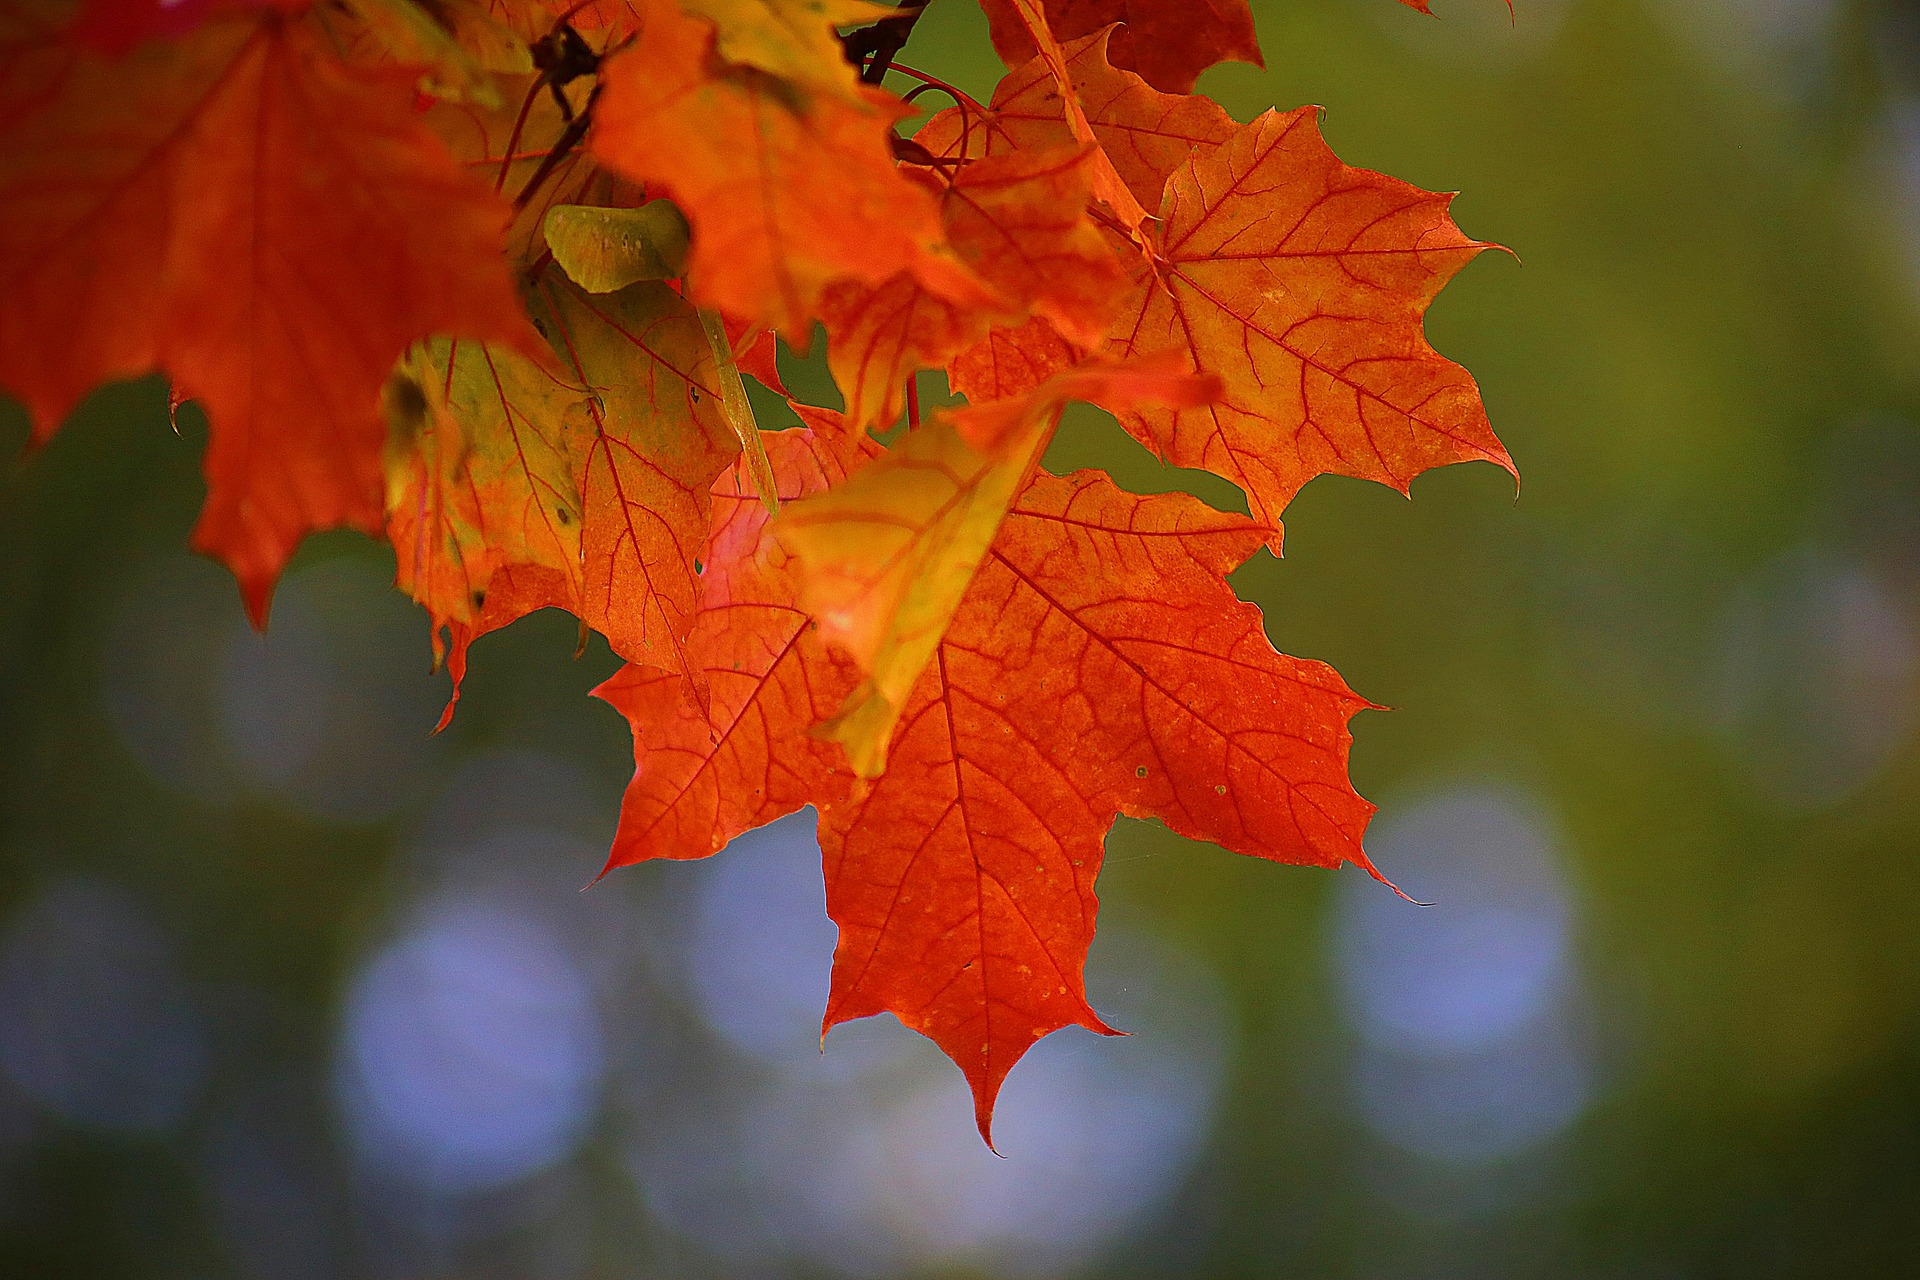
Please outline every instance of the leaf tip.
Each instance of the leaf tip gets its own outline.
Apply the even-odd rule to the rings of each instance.
[[[257,633],[265,634],[269,624],[272,599],[277,575],[246,573],[236,569],[235,576],[241,596],[244,611],[250,624]]]
[[[1360,852],[1351,859],[1370,876],[1393,892],[1399,898],[1415,906],[1426,907],[1434,904],[1413,898],[1379,870],[1364,853]]]
[[[1000,1152],[994,1142],[992,1135],[992,1116],[994,1097],[990,1094],[984,1096],[980,1090],[975,1091],[975,1109],[977,1129],[988,1150],[997,1158],[1006,1159],[1004,1153]]]
[[[598,885],[602,881],[614,870],[620,866],[627,865],[628,860],[623,860],[620,855],[620,845],[617,841],[604,866],[580,888],[578,892],[584,893]]]

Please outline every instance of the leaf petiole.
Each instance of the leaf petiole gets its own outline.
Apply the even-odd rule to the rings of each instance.
[[[770,514],[778,514],[780,505],[774,476],[721,316],[715,311],[702,307],[700,316],[714,359],[719,382],[724,416],[740,443],[755,490]]]

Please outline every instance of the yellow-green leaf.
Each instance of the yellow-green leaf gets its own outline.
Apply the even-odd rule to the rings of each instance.
[[[437,623],[473,623],[495,569],[508,564],[538,565],[562,575],[569,591],[578,592],[580,555],[579,500],[565,424],[577,414],[588,393],[519,354],[495,345],[442,338],[419,344],[395,369],[385,395],[391,435],[388,460],[390,527],[397,554],[397,585],[427,607]]]
[[[671,279],[683,274],[690,233],[685,218],[670,200],[654,200],[638,208],[622,209],[558,204],[546,214],[543,233],[555,259],[573,281],[592,293],[610,293],[641,281]]]
[[[540,363],[493,345],[439,341],[417,350],[388,384],[388,527],[399,561],[399,584],[429,609],[436,626],[452,626],[455,645],[537,607],[567,607],[629,659],[677,671],[684,667],[680,646],[697,604],[696,556],[707,525],[711,482],[736,455],[708,343],[694,308],[664,284],[647,281],[612,294],[590,295],[551,269],[530,297],[535,322],[553,343],[554,359]]]

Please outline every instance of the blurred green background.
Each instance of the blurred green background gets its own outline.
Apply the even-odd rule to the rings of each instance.
[[[157,383],[103,389],[37,458],[14,409],[0,425],[0,898],[0,1275],[258,1278],[736,1276],[1870,1277],[1920,1275],[1920,546],[1920,13],[1909,0],[1517,0],[1439,0],[1437,22],[1387,0],[1255,2],[1270,68],[1220,67],[1202,83],[1238,116],[1315,101],[1344,160],[1448,191],[1466,231],[1516,250],[1476,261],[1433,308],[1429,336],[1475,373],[1524,483],[1479,464],[1429,474],[1412,495],[1327,477],[1293,504],[1284,563],[1262,554],[1237,577],[1284,651],[1327,660],[1390,713],[1359,720],[1353,774],[1382,809],[1369,847],[1422,910],[1363,880],[1250,862],[1126,821],[1113,834],[1089,985],[1128,1040],[1056,1035],[1013,1077],[998,1128],[1006,1161],[980,1151],[955,1074],[927,1044],[872,1022],[814,1041],[831,944],[806,817],[754,835],[707,864],[640,867],[577,893],[600,865],[632,758],[623,724],[584,693],[614,665],[597,641],[576,661],[571,620],[541,615],[483,642],[454,728],[430,739],[445,679],[427,674],[425,619],[390,589],[391,553],[343,534],[312,540],[282,585],[265,640],[250,634],[223,571],[187,554],[204,433],[190,410],[175,434]],[[987,95],[996,72],[973,6],[937,0],[903,59]],[[1057,465],[1110,464],[1131,485],[1230,492],[1166,470],[1089,412],[1056,445]]]

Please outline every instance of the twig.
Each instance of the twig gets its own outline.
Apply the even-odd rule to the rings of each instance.
[[[860,69],[860,77],[863,83],[875,85],[882,83],[893,59],[906,44],[916,23],[930,0],[903,0],[898,6],[903,12],[843,36],[843,45],[848,60]]]

